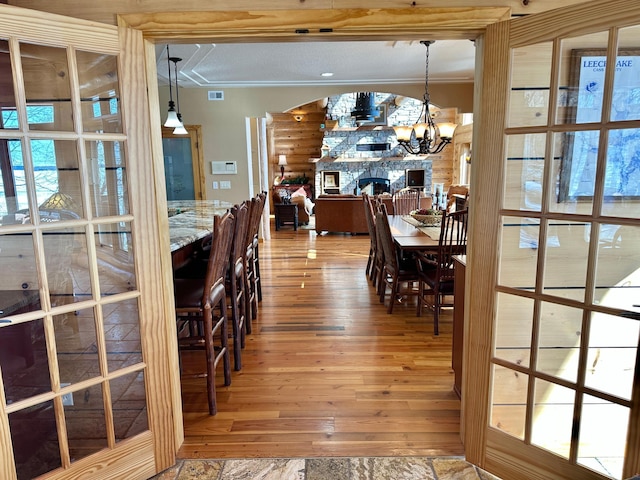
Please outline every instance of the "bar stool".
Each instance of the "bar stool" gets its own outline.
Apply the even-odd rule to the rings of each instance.
[[[208,403],[210,416],[217,413],[215,381],[215,370],[221,360],[223,364],[224,386],[231,385],[231,376],[230,359],[228,347],[227,306],[226,300],[225,277],[228,266],[235,222],[234,216],[228,212],[221,217],[214,217],[213,238],[212,248],[207,265],[206,277],[202,279],[192,278],[180,278],[174,280],[174,290],[178,330],[178,345],[180,350],[205,350]]]

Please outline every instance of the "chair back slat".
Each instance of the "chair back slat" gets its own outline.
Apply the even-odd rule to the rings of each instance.
[[[210,295],[214,287],[222,281],[224,285],[224,280],[228,266],[235,224],[235,218],[232,213],[226,212],[223,216],[214,216],[214,222],[211,251],[208,262],[203,293],[202,306],[210,305]]]
[[[395,246],[387,216],[382,209],[376,213],[376,230],[380,245],[384,254],[384,261],[388,268],[392,269],[394,271],[399,271],[399,261],[397,249]]]
[[[363,199],[365,216],[370,237],[372,243],[375,243],[375,220],[374,207],[371,198],[367,193],[362,194]]]
[[[393,194],[393,199],[394,215],[405,215],[409,214],[413,211],[419,209],[420,194],[419,190],[410,189],[406,190],[401,190]]]
[[[462,210],[451,213],[443,212],[440,237],[439,242],[438,265],[438,276],[441,281],[452,280],[454,272],[453,265],[453,256],[466,254],[468,215],[468,210]]]
[[[251,219],[250,217],[249,204],[245,200],[242,204],[234,206],[231,211],[235,218],[235,227],[231,252],[230,260],[233,265],[243,261],[246,254],[246,243],[247,233],[250,226],[249,224]]]

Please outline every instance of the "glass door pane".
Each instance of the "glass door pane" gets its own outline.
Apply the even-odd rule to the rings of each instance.
[[[640,44],[640,29],[634,27],[524,46],[512,49],[512,69],[504,160],[505,186],[502,197],[501,240],[497,311],[494,340],[493,385],[490,425],[508,437],[609,478],[622,479],[640,340],[640,145],[640,130],[622,122],[640,119],[640,50],[629,47]],[[618,51],[616,58],[607,58],[607,51]]]
[[[122,131],[118,62],[116,56],[78,51],[70,59],[66,48],[4,41],[6,50],[0,57],[7,67],[0,72],[2,85],[12,85],[11,55],[19,57],[24,80],[24,89],[27,104],[3,103],[2,126],[11,133],[0,137],[0,268],[12,274],[0,276],[0,366],[17,478],[26,480],[58,468],[69,468],[83,457],[114,448],[119,442],[149,430],[140,322],[139,288],[136,272],[125,146],[127,141]],[[79,78],[70,77],[77,70]]]

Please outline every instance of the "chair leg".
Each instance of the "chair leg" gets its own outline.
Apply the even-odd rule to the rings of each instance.
[[[434,288],[434,335],[439,335],[439,315],[441,302],[440,301],[440,293],[437,288]]]
[[[239,277],[232,273],[231,278],[231,293],[230,297],[231,301],[233,347],[234,361],[234,369],[237,371],[241,370],[242,366],[241,354],[242,344],[242,332],[244,329],[244,306],[243,289],[238,288]]]
[[[257,301],[260,302],[262,301],[262,293],[261,282],[260,269],[259,254],[258,241],[254,245],[254,260],[256,276],[257,292]]]
[[[387,313],[390,314],[393,312],[393,308],[395,303],[398,290],[399,283],[397,277],[394,277],[392,283],[391,288],[391,292],[389,305],[387,309]]]

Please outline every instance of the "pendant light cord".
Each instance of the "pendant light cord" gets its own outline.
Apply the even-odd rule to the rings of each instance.
[[[170,63],[170,57],[169,44],[167,44],[167,57],[168,71],[169,83],[170,97],[170,101],[171,105],[173,103],[172,92],[171,70]]]

